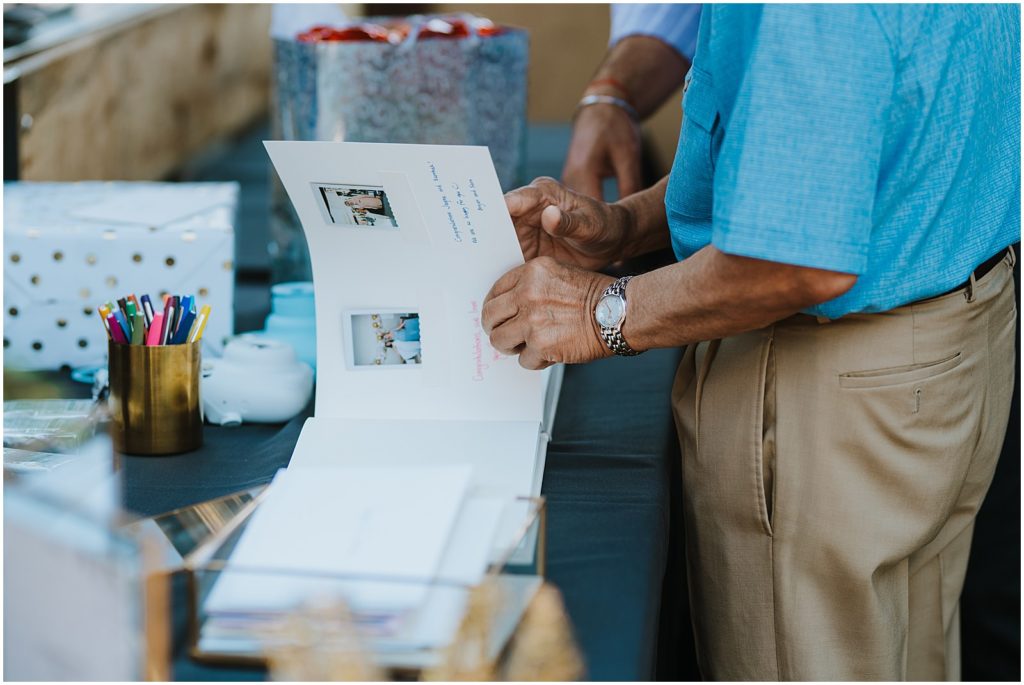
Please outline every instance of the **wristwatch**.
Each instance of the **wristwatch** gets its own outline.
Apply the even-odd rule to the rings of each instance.
[[[618,279],[607,287],[594,310],[595,319],[600,329],[601,337],[610,350],[617,355],[624,356],[634,356],[641,353],[630,347],[623,337],[621,331],[627,312],[627,301],[625,295],[626,286],[633,276],[625,276]]]

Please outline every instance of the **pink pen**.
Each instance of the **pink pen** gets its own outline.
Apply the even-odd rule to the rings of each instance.
[[[164,313],[158,313],[154,315],[145,344],[148,346],[156,346],[162,344],[162,328]]]
[[[128,341],[120,325],[115,317],[111,313],[107,318],[108,325],[112,339],[117,343],[124,344],[128,344]]]

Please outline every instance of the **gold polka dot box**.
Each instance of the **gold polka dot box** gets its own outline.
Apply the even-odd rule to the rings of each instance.
[[[73,183],[4,183],[4,292],[4,367],[37,370],[105,364],[106,333],[96,309],[98,305],[134,293],[139,297],[147,293],[155,301],[165,293],[195,295],[197,309],[208,303],[213,311],[203,339],[206,347],[218,351],[233,331],[234,226],[239,188],[234,183],[85,182]]]

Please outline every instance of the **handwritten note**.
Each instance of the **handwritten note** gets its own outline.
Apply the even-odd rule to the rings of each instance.
[[[482,199],[476,181],[471,177],[455,180],[443,178],[436,164],[428,161],[428,167],[433,185],[438,195],[441,207],[446,214],[453,241],[457,243],[478,244],[479,240],[476,224],[482,217],[487,205]]]
[[[482,328],[480,303],[476,300],[471,300],[468,312],[473,325],[473,346],[474,370],[473,381],[480,382],[484,380],[486,373],[491,367],[492,363],[505,361],[508,357],[495,350],[486,339],[486,335]]]

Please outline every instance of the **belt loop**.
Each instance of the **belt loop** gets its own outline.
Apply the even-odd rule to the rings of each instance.
[[[1015,266],[1017,261],[1017,257],[1014,249],[1012,245],[1008,247],[1009,256],[1010,260],[1009,264],[1012,270]]]
[[[975,294],[976,280],[974,272],[971,272],[968,281],[967,285],[965,289],[965,298],[968,303],[973,303],[975,300]]]

